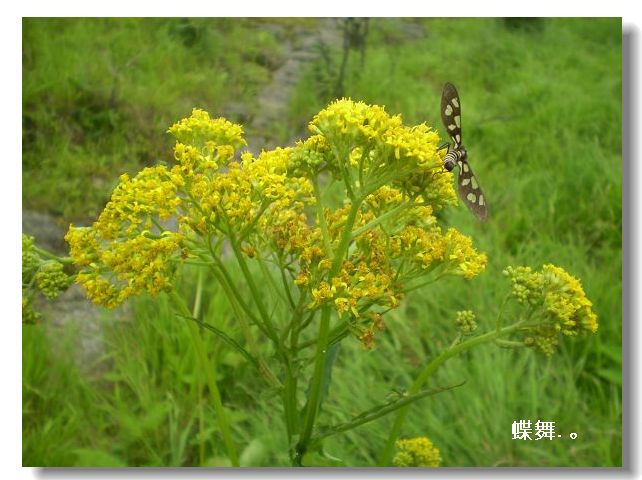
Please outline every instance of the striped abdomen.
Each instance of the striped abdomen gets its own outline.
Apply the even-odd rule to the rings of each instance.
[[[449,151],[444,158],[444,168],[449,171],[452,171],[456,164],[458,164],[461,160],[465,160],[467,155],[466,150],[462,147],[460,147]]]

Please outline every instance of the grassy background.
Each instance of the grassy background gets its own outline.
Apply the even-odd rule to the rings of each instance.
[[[444,221],[471,235],[490,258],[486,272],[470,283],[454,279],[415,293],[391,317],[375,351],[365,352],[356,341],[346,341],[339,355],[323,420],[334,423],[384,400],[392,391],[407,388],[418,368],[452,340],[451,322],[457,309],[475,309],[481,328],[490,328],[507,287],[500,272],[506,265],[556,263],[579,277],[601,320],[598,335],[564,341],[560,353],[549,359],[528,352],[482,347],[447,363],[437,374],[436,385],[467,381],[463,387],[417,403],[405,425],[403,436],[428,435],[441,450],[445,466],[621,466],[621,24],[619,19],[547,19],[526,21],[493,19],[372,19],[363,63],[351,52],[342,93],[403,114],[406,122],[439,125],[439,96],[445,80],[457,84],[462,100],[464,141],[491,208],[491,219],[481,226],[463,207],[450,211]],[[245,122],[260,110],[256,95],[284,61],[283,36],[316,28],[316,21],[261,19],[65,20],[24,20],[23,27],[23,202],[26,207],[56,213],[66,221],[90,218],[99,212],[118,176],[168,156],[167,126],[197,105]],[[215,428],[215,416],[197,375],[186,325],[175,319],[163,301],[138,300],[133,305],[134,322],[105,322],[106,353],[93,368],[80,370],[71,353],[80,335],[70,327],[47,336],[44,325],[23,328],[23,465],[225,465],[224,451]],[[244,466],[289,464],[278,401],[235,354],[209,337],[208,347],[221,363],[219,375],[225,403],[230,407]],[[309,65],[292,95],[283,123],[292,134],[279,139],[286,143],[330,98],[342,52],[335,51]],[[373,466],[392,420],[385,418],[328,440],[325,451],[341,460],[328,465]],[[511,439],[511,423],[520,419],[555,421],[559,433],[578,432],[577,440],[517,442]],[[226,303],[213,284],[206,289],[206,319],[234,331]],[[185,271],[185,291],[190,293],[191,274]]]

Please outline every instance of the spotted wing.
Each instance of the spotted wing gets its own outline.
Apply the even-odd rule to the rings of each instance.
[[[463,158],[458,161],[459,168],[458,183],[458,194],[462,200],[478,219],[485,221],[488,216],[488,211],[485,197],[473,172],[466,158]]]
[[[446,83],[443,89],[441,103],[441,114],[442,122],[457,149],[461,144],[461,107],[458,93],[454,85],[450,83]]]

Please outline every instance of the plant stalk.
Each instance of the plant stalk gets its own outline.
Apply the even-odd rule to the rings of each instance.
[[[464,351],[479,345],[493,341],[499,337],[512,332],[523,326],[522,322],[518,322],[511,326],[489,332],[453,346],[444,351],[429,363],[419,374],[408,391],[408,395],[413,395],[417,394],[429,377],[444,363],[449,359]],[[401,431],[405,419],[410,408],[406,406],[398,410],[391,430],[387,441],[378,463],[379,466],[390,466],[396,441]]]

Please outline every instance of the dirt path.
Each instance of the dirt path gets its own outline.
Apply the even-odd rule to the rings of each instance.
[[[262,89],[258,96],[258,102],[259,107],[256,114],[246,126],[248,144],[250,151],[256,154],[262,149],[270,149],[277,146],[277,142],[274,138],[270,138],[263,133],[273,131],[273,126],[282,123],[287,114],[289,103],[296,86],[308,65],[319,57],[319,45],[322,43],[330,47],[339,47],[343,39],[341,20],[332,18],[319,19],[317,28],[313,29],[300,28],[294,37],[284,35],[284,41],[282,45],[282,52],[285,62],[274,72],[270,83]]]

